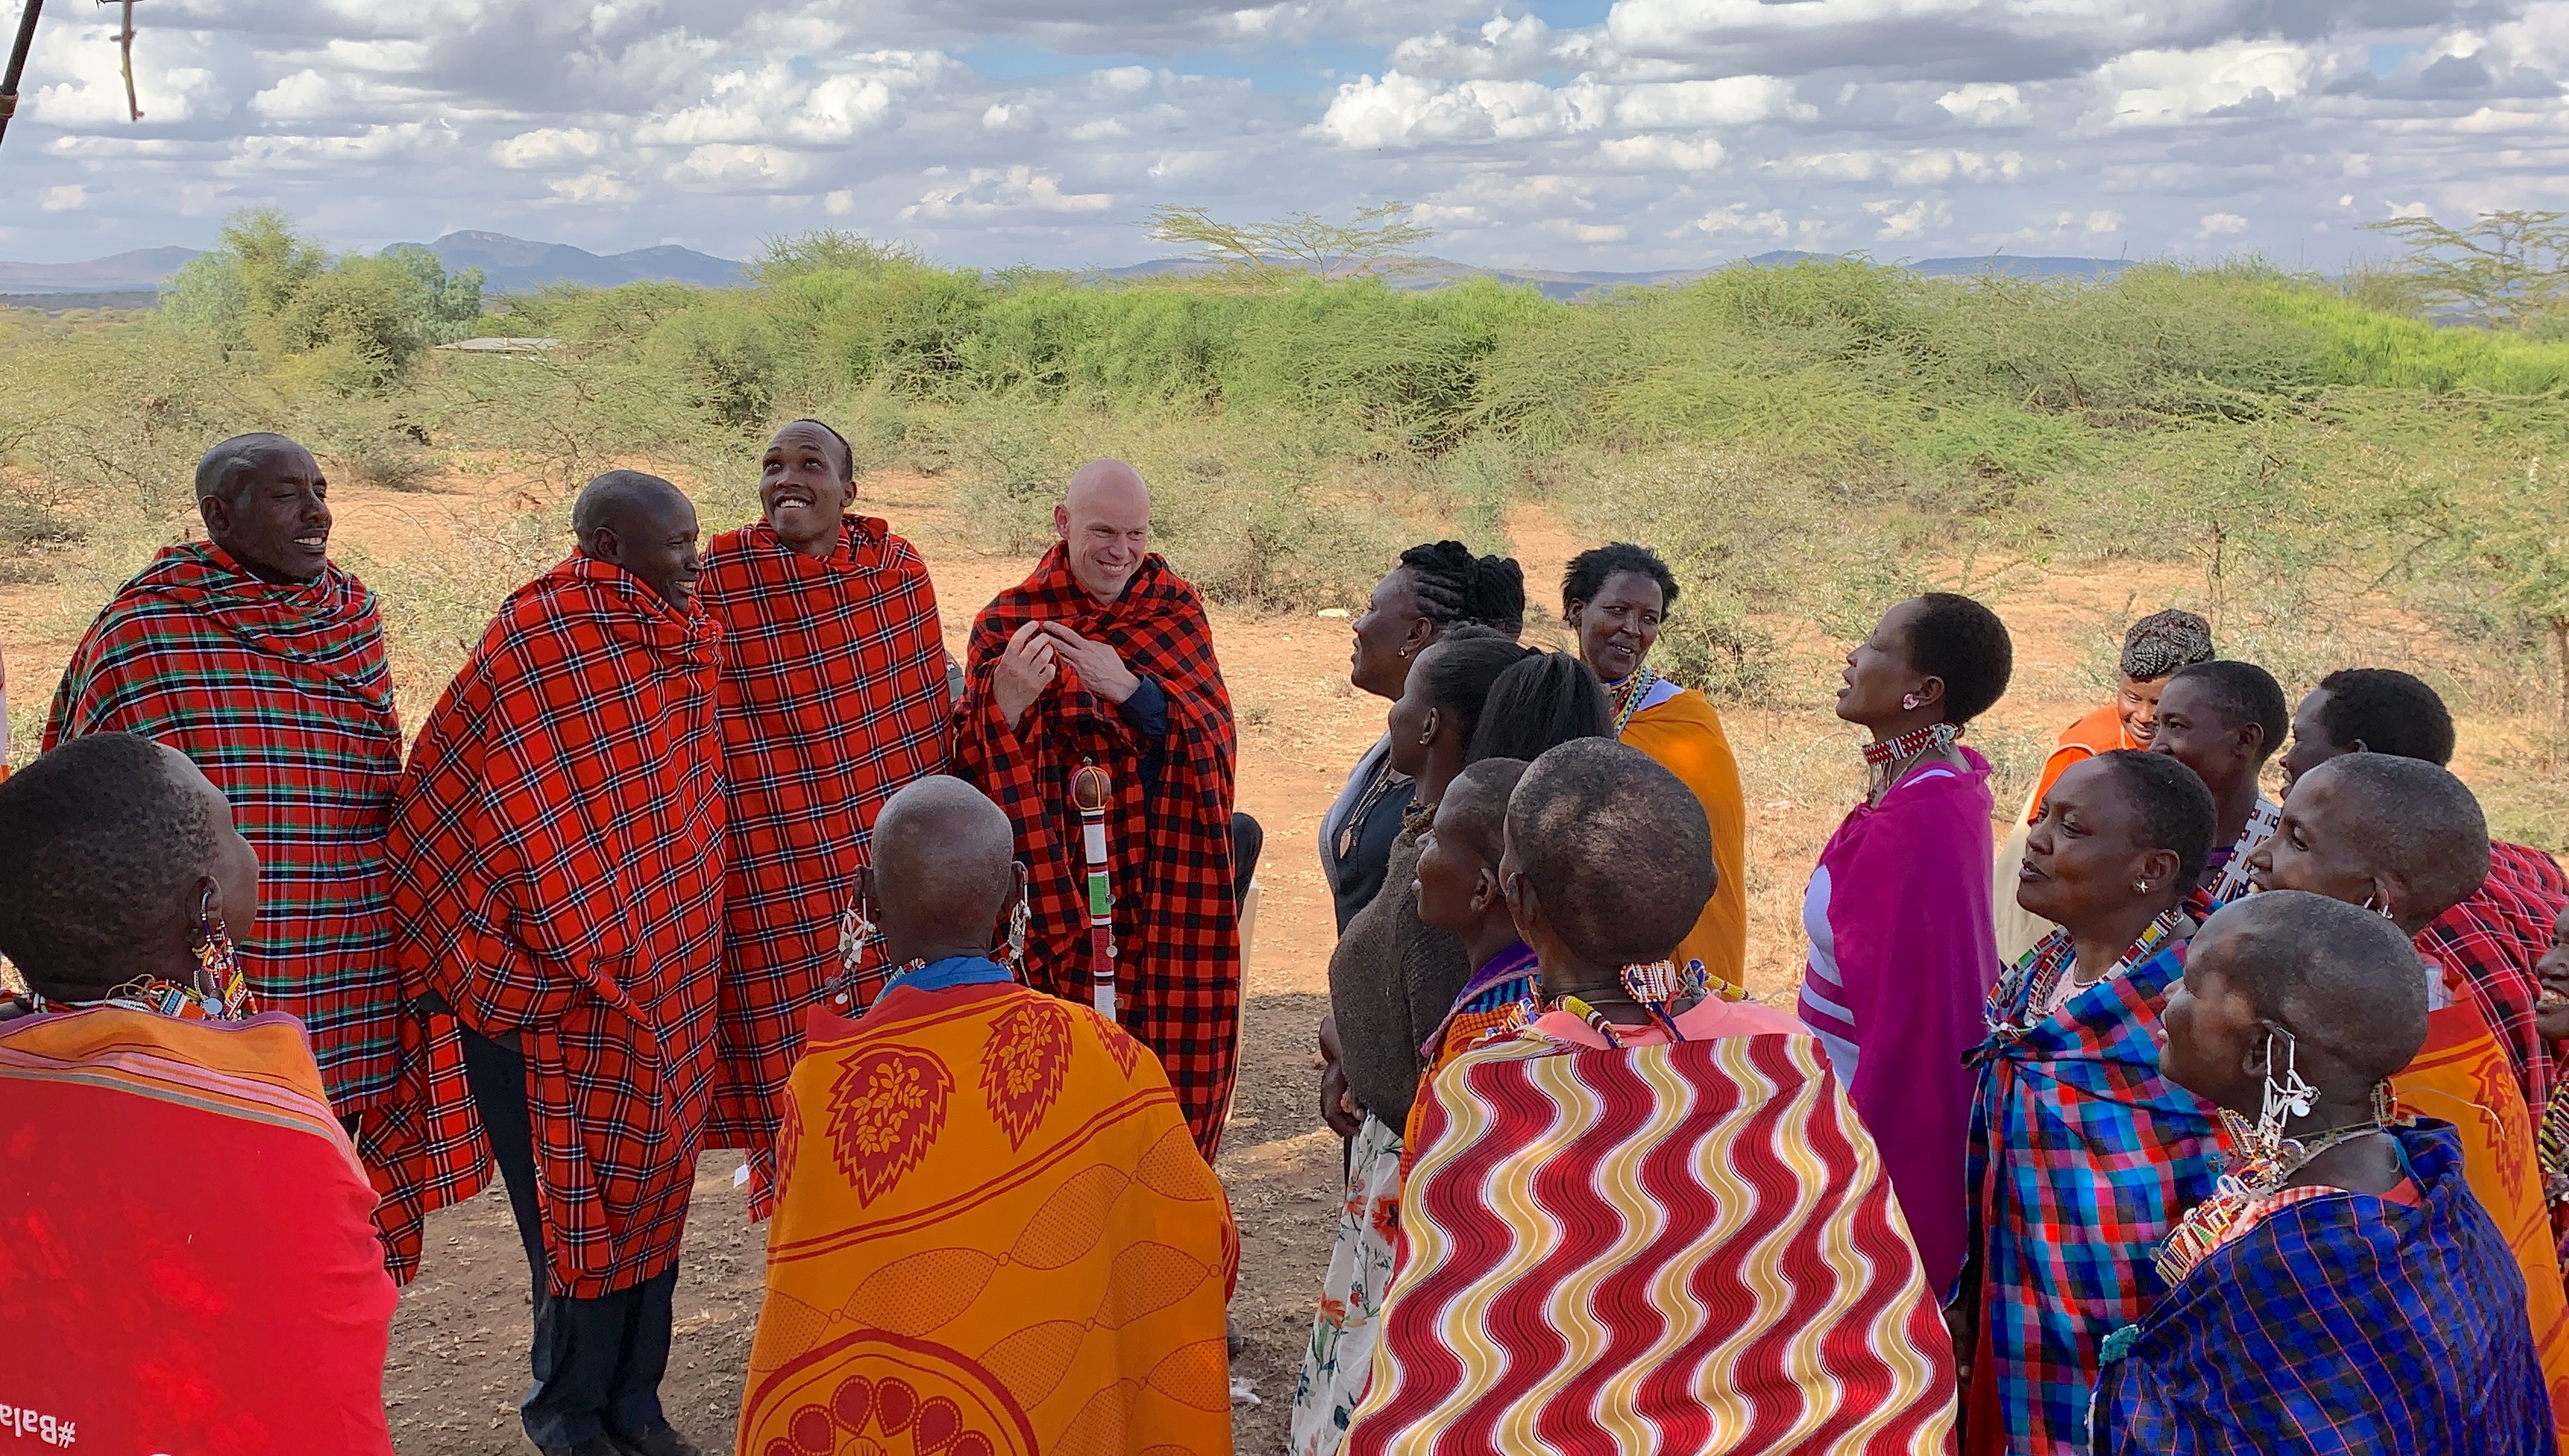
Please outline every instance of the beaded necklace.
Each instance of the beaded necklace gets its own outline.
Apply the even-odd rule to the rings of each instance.
[[[1652,691],[1661,680],[1655,672],[1647,667],[1641,667],[1620,687],[1616,716],[1611,737],[1619,742],[1631,720],[1650,696]]]
[[[142,975],[116,986],[96,1000],[62,1000],[29,991],[24,999],[31,1012],[42,1013],[106,1004],[186,1020],[238,1022],[258,1013],[255,998],[243,978],[233,975],[219,996],[156,976]]]
[[[1950,751],[1961,730],[1951,723],[1938,722],[1888,740],[1866,743],[1862,749],[1871,782],[1871,798],[1877,807],[1906,769],[1930,754]]]
[[[2045,1009],[2055,987],[2075,959],[2075,940],[2063,929],[2047,936],[2010,971],[1993,997],[1993,1007],[2015,1005],[2019,991],[2025,992],[2017,1021],[2008,1021],[2003,1012],[1994,1011],[1988,1024],[1992,1032],[2015,1040],[2023,1037],[2052,1014]],[[2111,967],[2081,990],[2119,979],[2155,954],[2185,918],[2180,909],[2172,908],[2161,912]]]
[[[1579,1017],[1606,1040],[1611,1048],[1622,1049],[1626,1044],[1616,1024],[1583,998],[1575,995],[1564,995],[1557,1003],[1559,1008]],[[1677,1042],[1685,1039],[1671,1014],[1661,1002],[1638,1001],[1639,1005]]]
[[[2274,1199],[2289,1179],[2321,1153],[2382,1130],[2383,1122],[2376,1120],[2327,1131],[2305,1140],[2282,1138],[2266,1151],[2247,1155],[2237,1170],[2223,1173],[2212,1196],[2191,1208],[2165,1240],[2154,1264],[2165,1285],[2172,1287],[2216,1250],[2260,1203]],[[2225,1108],[2221,1114],[2234,1148],[2253,1149],[2260,1140],[2246,1118]]]
[[[849,1014],[861,1016],[873,1004],[879,1001],[913,972],[922,969],[931,962],[921,956],[906,962],[892,971],[872,1000],[862,1005],[855,1005],[856,988],[852,979],[831,997],[832,1006],[843,1011],[853,1007]]]

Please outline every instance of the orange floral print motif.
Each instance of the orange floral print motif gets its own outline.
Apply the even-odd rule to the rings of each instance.
[[[942,1127],[954,1081],[941,1060],[916,1049],[894,1046],[873,1049],[846,1065],[833,1087],[830,1100],[830,1131],[835,1162],[854,1187],[861,1208],[890,1191],[923,1156]]]
[[[1009,1140],[1012,1152],[1019,1149],[1059,1096],[1068,1069],[1071,1033],[1068,1007],[1053,1001],[1028,1001],[1007,1012],[994,1023],[981,1055],[981,1085],[988,1110]]]

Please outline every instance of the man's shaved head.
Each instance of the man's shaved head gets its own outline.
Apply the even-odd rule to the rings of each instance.
[[[1150,497],[1147,486],[1135,468],[1120,460],[1100,459],[1081,466],[1070,479],[1064,503],[1055,509],[1055,531],[1064,545],[1068,567],[1081,585],[1101,601],[1115,601],[1140,565],[1149,549]]]
[[[697,516],[690,500],[669,481],[640,472],[616,469],[597,476],[583,488],[573,504],[572,526],[581,553],[624,568],[681,611],[688,608],[699,572]]]
[[[892,797],[877,820],[871,843],[874,894],[890,944],[915,945],[986,943],[1015,883],[1012,868],[1014,833],[1009,817],[977,789],[960,779],[939,775],[917,780]]]
[[[2428,1009],[2425,979],[2412,941],[2385,917],[2321,895],[2277,889],[2248,897],[2218,911],[2195,936],[2188,958],[2212,962],[2261,1017],[2283,1025],[2303,1045],[2323,1048],[2365,1084],[2381,1081],[2404,1067],[2424,1042]]]
[[[249,574],[266,581],[291,585],[314,581],[327,570],[327,546],[334,519],[327,503],[327,483],[317,463],[305,448],[280,434],[256,433],[233,437],[216,445],[200,458],[195,475],[197,509],[209,541]]]
[[[1715,888],[1710,829],[1701,803],[1682,781],[1645,754],[1609,739],[1582,738],[1548,750],[1525,771],[1510,800],[1505,819],[1506,860],[1538,895],[1542,910],[1573,954],[1603,964],[1647,963],[1666,958],[1694,926]]]
[[[195,497],[200,501],[210,498],[235,501],[244,487],[268,468],[271,459],[310,461],[309,452],[285,435],[257,432],[232,437],[213,446],[200,457],[194,476]]]

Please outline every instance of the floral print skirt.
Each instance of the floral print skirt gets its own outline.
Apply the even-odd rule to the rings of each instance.
[[[1380,1304],[1390,1285],[1398,1227],[1402,1141],[1397,1131],[1368,1114],[1351,1145],[1347,1185],[1310,1341],[1295,1392],[1289,1430],[1291,1456],[1334,1456],[1369,1382]]]

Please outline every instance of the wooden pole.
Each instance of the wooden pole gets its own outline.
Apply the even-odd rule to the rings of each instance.
[[[0,74],[0,138],[4,138],[9,120],[13,117],[18,104],[21,80],[31,48],[42,0],[26,0],[4,76]]]

